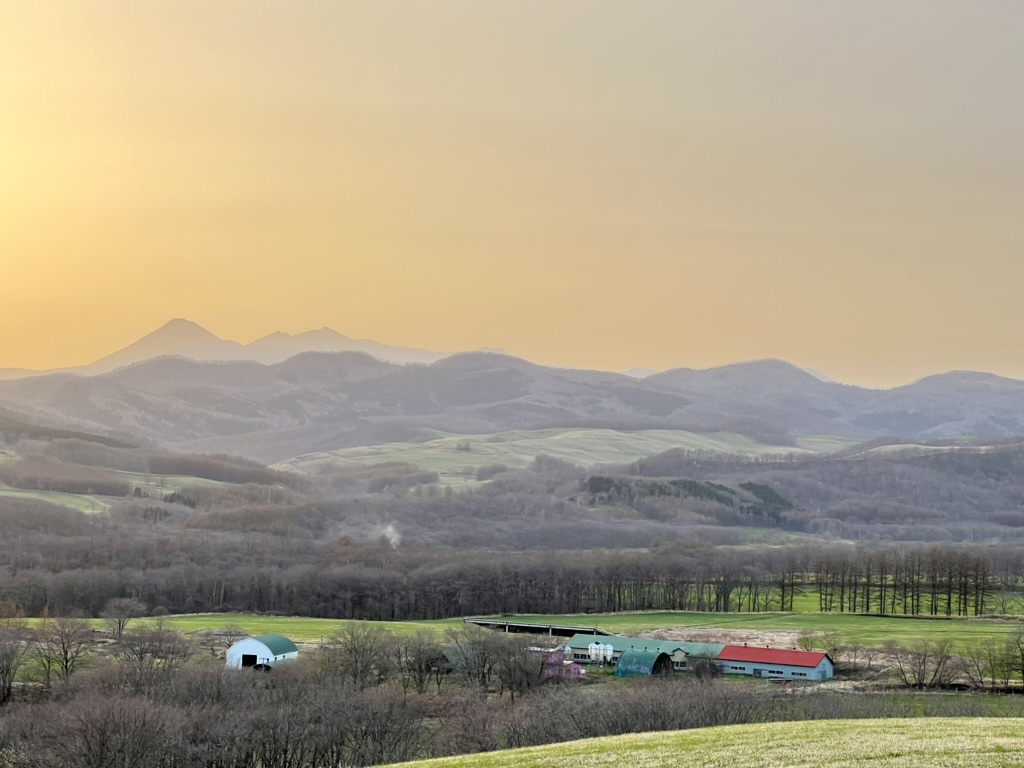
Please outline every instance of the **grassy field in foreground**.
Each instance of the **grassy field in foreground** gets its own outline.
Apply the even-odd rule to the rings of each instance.
[[[847,447],[855,442],[827,436],[799,438],[798,447],[761,444],[743,435],[731,433],[703,434],[677,430],[541,429],[474,435],[438,433],[438,438],[427,442],[400,442],[306,454],[274,466],[278,469],[312,473],[323,463],[345,467],[358,467],[389,462],[404,462],[439,474],[443,482],[471,482],[478,467],[500,464],[513,468],[527,467],[539,453],[569,461],[581,466],[610,463],[627,463],[674,448],[754,455],[797,452],[830,452]]]
[[[618,634],[630,635],[649,630],[694,628],[757,632],[782,630],[837,633],[842,644],[856,644],[879,647],[890,640],[902,645],[911,645],[920,638],[938,639],[949,638],[961,649],[989,636],[1006,636],[1024,628],[1024,623],[989,619],[902,619],[854,615],[764,613],[760,614],[679,613],[600,614],[567,616],[516,616],[514,620],[550,624],[596,627]],[[248,634],[281,633],[299,642],[317,643],[321,637],[328,638],[349,622],[344,620],[291,617],[272,617],[247,614],[196,614],[169,617],[168,622],[173,627],[187,633],[221,629],[232,623]],[[393,633],[408,634],[425,629],[441,634],[449,627],[461,627],[462,619],[447,620],[404,622],[368,622]]]
[[[774,768],[780,766],[851,768],[867,765],[908,768],[1024,766],[1024,720],[1012,718],[938,718],[930,719],[849,720],[797,722],[718,727],[686,731],[609,737],[538,747],[407,763],[402,765],[444,768],[572,768],[596,765],[641,768],[735,768]]]

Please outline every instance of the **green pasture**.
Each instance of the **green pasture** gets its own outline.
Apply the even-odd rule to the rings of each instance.
[[[184,475],[171,475],[135,472],[117,470],[112,472],[133,485],[149,491],[164,492],[180,491],[190,487],[231,487],[231,483]]]
[[[110,497],[52,491],[44,491],[0,488],[0,497],[18,498],[38,500],[90,514],[105,512],[110,508]],[[150,494],[158,502],[163,494],[186,489],[190,487],[227,487],[232,484],[190,476],[159,475],[121,471],[112,472],[135,486],[139,486]],[[5,460],[0,455],[0,462]]]
[[[987,768],[999,766],[1024,766],[1024,718],[932,718],[910,719],[808,721],[717,727],[674,732],[635,734],[408,763],[402,765],[443,768],[574,768],[586,766],[631,766],[637,768],[775,768],[783,766],[858,768],[865,765],[907,768]]]
[[[911,619],[844,614],[658,612],[551,616],[537,615],[506,617],[512,620],[532,623],[595,627],[617,634],[634,635],[645,631],[699,629],[720,629],[732,631],[767,632],[781,630],[814,633],[836,633],[841,644],[879,647],[890,641],[907,647],[923,638],[934,640],[951,639],[958,648],[965,648],[988,637],[1005,637],[1024,629],[1024,621],[996,619]],[[298,617],[262,616],[250,614],[193,614],[168,617],[167,622],[172,627],[190,635],[201,631],[217,631],[233,624],[246,634],[280,633],[302,643],[316,643],[331,636],[352,621]],[[391,633],[410,634],[425,629],[441,635],[447,628],[463,626],[462,618],[430,621],[388,622],[358,622],[381,627]]]
[[[275,465],[280,470],[314,473],[324,466],[359,467],[390,462],[400,462],[414,465],[425,471],[436,471],[444,482],[470,482],[480,467],[501,463],[513,469],[527,467],[540,453],[582,466],[628,463],[672,449],[696,450],[756,456],[775,453],[812,452],[828,452],[847,447],[856,442],[833,437],[821,436],[799,438],[797,447],[759,443],[744,435],[722,432],[704,434],[677,430],[542,429],[475,435],[439,433],[437,438],[426,442],[398,442],[306,454]]]
[[[109,502],[97,496],[65,493],[54,491],[39,491],[2,488],[0,492],[0,497],[36,500],[73,509],[88,514],[106,512],[109,508]]]
[[[804,451],[815,453],[834,453],[851,447],[858,444],[858,441],[836,436],[826,435],[809,435],[796,437],[795,440],[798,448]]]
[[[922,637],[934,640],[951,639],[958,647],[965,647],[987,637],[1004,637],[1024,628],[1024,621],[977,618],[897,618],[855,614],[819,613],[727,613],[663,612],[659,613],[634,613],[563,616],[524,616],[515,619],[521,621],[594,626],[616,634],[630,635],[645,631],[694,628],[716,628],[734,631],[765,631],[786,630],[815,633],[836,633],[844,645],[882,646],[890,640],[902,645],[911,645]]]
[[[449,626],[461,626],[463,622],[459,619],[439,621],[405,622],[356,622],[348,620],[295,617],[277,617],[248,614],[192,614],[171,616],[166,619],[169,626],[184,633],[191,634],[203,631],[214,631],[223,629],[229,625],[237,627],[247,635],[275,633],[282,634],[299,643],[318,643],[321,638],[328,639],[346,625],[355,623],[378,626],[389,632],[397,634],[413,634],[422,629],[440,633]],[[96,625],[102,625],[102,621],[96,620]]]

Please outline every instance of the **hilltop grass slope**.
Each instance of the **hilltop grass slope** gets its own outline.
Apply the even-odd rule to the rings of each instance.
[[[596,765],[630,766],[634,768],[719,768],[803,767],[853,768],[866,765],[908,768],[1015,766],[1024,765],[1024,720],[1015,718],[936,718],[932,719],[900,719],[815,721],[716,727],[686,731],[608,737],[553,745],[407,763],[402,765],[444,768],[567,768]]]
[[[349,467],[395,462],[409,463],[423,470],[438,472],[444,482],[467,482],[473,479],[475,471],[484,466],[501,464],[511,468],[526,468],[539,453],[586,467],[601,464],[626,463],[674,449],[754,456],[776,454],[837,451],[849,447],[853,441],[823,436],[802,438],[793,446],[761,443],[741,434],[720,432],[705,434],[673,429],[623,430],[575,428],[562,429],[519,430],[493,434],[440,434],[436,439],[425,442],[396,442],[307,454],[274,465],[278,470],[314,473],[323,465]]]

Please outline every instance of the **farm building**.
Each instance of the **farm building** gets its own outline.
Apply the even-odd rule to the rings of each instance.
[[[834,665],[827,653],[742,646],[725,645],[717,657],[718,665],[725,674],[747,675],[764,678],[808,680],[821,681],[831,679],[834,675]]]
[[[249,637],[234,644],[226,651],[226,667],[235,669],[248,668],[268,669],[282,662],[298,658],[298,649],[292,641],[280,634],[268,634],[259,636]]]
[[[673,641],[615,636],[598,636],[586,634],[578,634],[569,639],[566,644],[571,650],[571,657],[574,661],[588,663],[599,660],[591,651],[591,645],[611,646],[610,664],[617,665],[623,654],[630,650],[649,651],[667,654],[674,670],[686,670],[691,667],[694,659],[698,658],[715,659],[724,646],[720,644],[697,643],[685,641]]]
[[[674,664],[671,657],[663,651],[656,650],[630,648],[622,653],[618,658],[615,668],[614,675],[618,677],[653,676],[668,674],[674,671]]]
[[[564,658],[563,654],[560,652],[548,653],[545,655],[543,675],[546,678],[579,679],[585,676],[585,671],[581,664],[572,660],[571,658]]]

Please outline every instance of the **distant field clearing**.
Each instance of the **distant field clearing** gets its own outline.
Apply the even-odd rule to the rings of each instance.
[[[22,490],[18,489],[0,489],[0,497],[41,501],[56,505],[70,508],[86,513],[98,513],[107,511],[109,503],[91,495],[82,495],[51,491]]]
[[[904,768],[1024,766],[1024,720],[1015,718],[938,718],[930,719],[833,720],[730,726],[675,732],[620,736],[402,764],[408,766],[430,766],[440,768],[575,768],[585,766],[629,766],[633,768],[779,768],[783,766],[850,768],[866,766],[898,766]]]
[[[438,433],[438,438],[427,442],[398,442],[305,454],[277,464],[274,469],[314,473],[325,467],[359,467],[390,462],[401,462],[415,465],[423,470],[436,472],[449,482],[465,482],[471,480],[479,467],[502,464],[512,468],[527,467],[537,455],[543,454],[587,467],[599,464],[627,463],[672,449],[678,449],[759,456],[770,454],[840,451],[856,442],[827,436],[799,438],[795,447],[759,443],[744,435],[723,432],[703,434],[680,430],[545,429],[474,435]]]
[[[890,640],[907,647],[919,639],[952,640],[957,647],[966,647],[990,640],[1003,640],[1021,628],[1021,623],[1013,620],[979,619],[913,619],[844,614],[802,613],[751,613],[641,612],[642,613],[555,615],[517,615],[512,620],[532,623],[595,627],[625,636],[659,636],[703,642],[724,638],[728,641],[792,645],[800,634],[836,633],[843,644],[880,647]],[[248,634],[280,633],[298,642],[314,643],[353,623],[348,620],[304,617],[268,616],[237,613],[205,613],[170,616],[167,620],[171,627],[187,633],[219,630],[233,624]],[[464,627],[462,618],[397,622],[360,622],[361,626],[376,626],[394,634],[411,634],[425,629],[442,635],[446,629]]]

